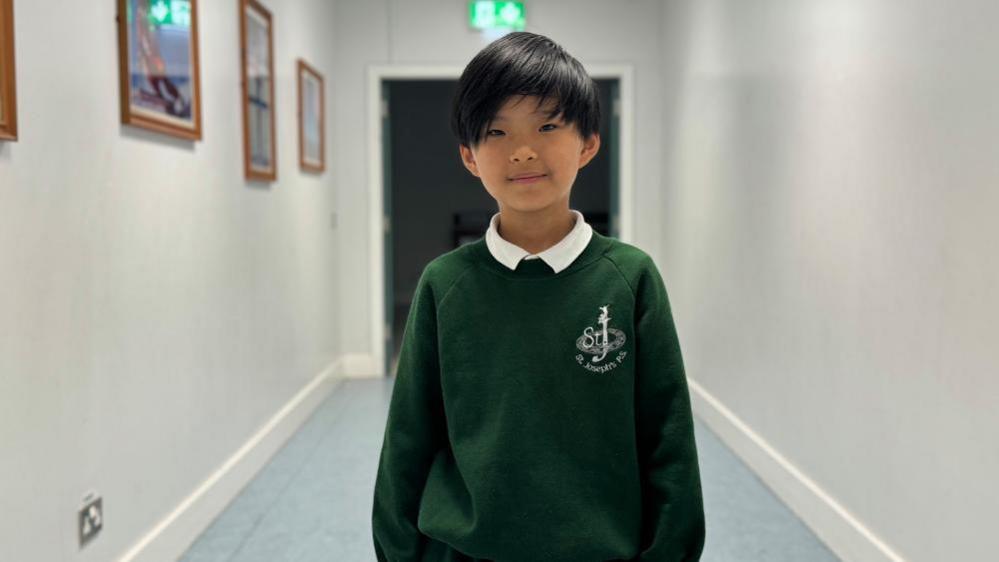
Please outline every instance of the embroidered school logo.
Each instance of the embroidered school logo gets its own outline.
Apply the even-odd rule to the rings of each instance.
[[[597,327],[589,326],[584,329],[582,334],[576,341],[576,346],[583,354],[577,354],[575,358],[578,364],[593,372],[603,373],[612,370],[622,363],[627,354],[626,350],[620,352],[612,359],[600,365],[607,357],[609,353],[620,349],[626,341],[625,333],[619,329],[609,327],[610,318],[609,311],[609,305],[598,307],[601,312],[597,320]],[[591,356],[589,360],[584,362],[585,358],[584,354]]]

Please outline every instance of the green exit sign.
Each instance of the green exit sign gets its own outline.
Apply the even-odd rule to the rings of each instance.
[[[148,0],[149,4],[148,11],[149,17],[153,24],[157,26],[163,26],[168,25],[187,28],[190,27],[191,19],[191,9],[190,0]]]
[[[525,11],[523,2],[485,1],[472,1],[469,3],[470,9],[470,23],[473,28],[480,29],[508,29],[520,31],[525,29]]]

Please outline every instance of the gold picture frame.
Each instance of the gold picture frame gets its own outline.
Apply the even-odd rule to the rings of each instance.
[[[15,66],[15,54],[13,0],[0,0],[0,140],[17,141],[16,71]]]
[[[244,137],[244,169],[247,180],[274,181],[277,177],[275,106],[274,102],[273,23],[271,13],[255,0],[240,0],[240,21],[242,105]]]
[[[299,158],[301,169],[311,172],[322,173],[325,169],[325,98],[324,79],[321,73],[300,58],[297,65],[298,100]]]
[[[120,97],[121,123],[189,140],[200,140],[202,136],[202,114],[201,110],[198,17],[198,0],[185,0],[166,2],[162,0],[117,0],[118,14]],[[169,41],[170,49],[160,49],[160,41]]]

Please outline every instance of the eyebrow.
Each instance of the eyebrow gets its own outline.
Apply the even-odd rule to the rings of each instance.
[[[543,115],[547,120],[548,116],[554,108],[546,110],[536,110],[529,115]],[[502,115],[498,114],[494,117],[493,121],[505,121],[509,119]],[[559,117],[557,115],[551,118]]]

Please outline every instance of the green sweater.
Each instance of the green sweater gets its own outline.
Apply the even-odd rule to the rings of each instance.
[[[679,345],[664,284],[653,260],[641,249],[595,232],[586,248],[569,267],[557,274],[541,260],[522,260],[515,271],[495,261],[483,238],[435,258],[423,270],[406,323],[376,479],[372,519],[373,536],[377,560],[393,562],[492,560],[497,562],[634,560],[664,562],[698,561],[704,544],[705,523],[690,401]]]

